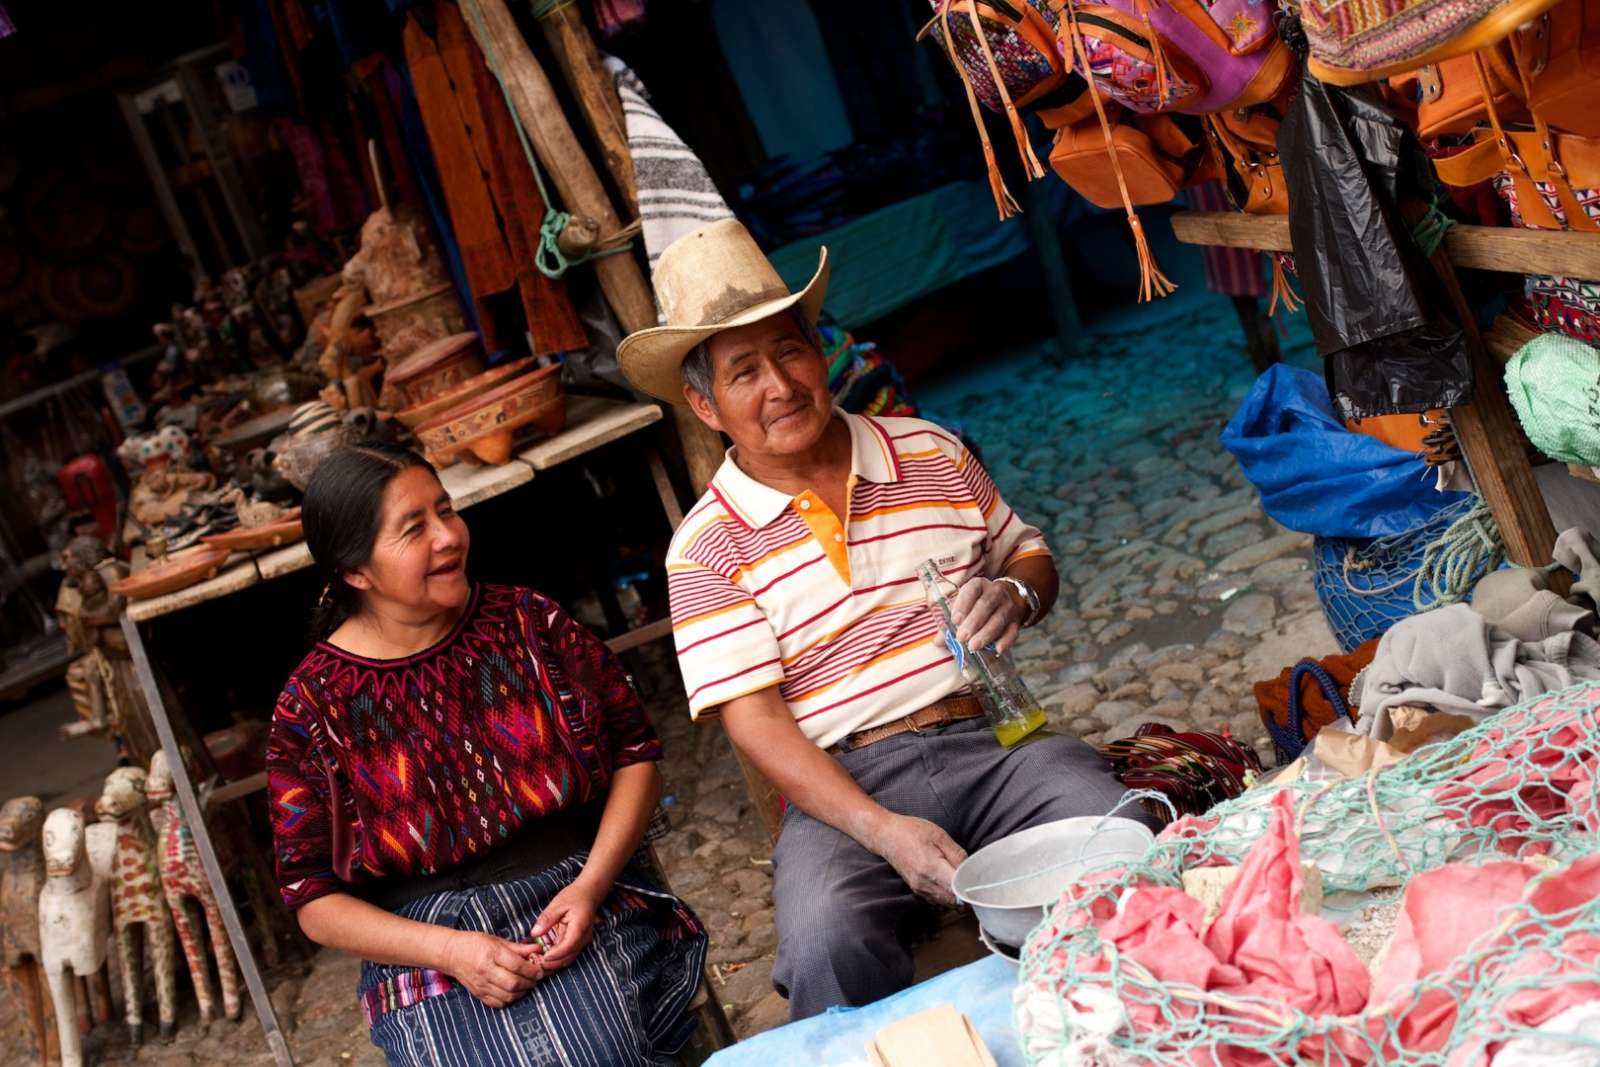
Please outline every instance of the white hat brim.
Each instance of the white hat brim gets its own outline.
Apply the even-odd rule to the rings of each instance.
[[[654,327],[631,334],[621,341],[617,350],[618,364],[628,380],[645,393],[669,403],[685,404],[681,366],[684,359],[694,347],[715,334],[725,330],[753,323],[798,306],[813,325],[821,313],[829,277],[829,267],[826,247],[821,247],[816,272],[804,288],[788,296],[754,305],[723,322],[711,325]]]

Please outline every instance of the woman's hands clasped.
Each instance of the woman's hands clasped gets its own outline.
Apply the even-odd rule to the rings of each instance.
[[[481,932],[455,931],[447,944],[442,970],[456,980],[485,1005],[494,1008],[503,1008],[525,995],[544,976],[546,969],[536,945],[515,943]]]
[[[546,946],[539,958],[546,973],[569,965],[591,940],[604,893],[597,893],[579,879],[559,892],[541,914],[530,932],[531,937],[543,940]]]

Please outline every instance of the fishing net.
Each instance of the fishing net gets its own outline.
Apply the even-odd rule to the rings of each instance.
[[[1600,848],[1600,684],[1587,683],[1526,702],[1390,767],[1350,781],[1267,784],[1170,827],[1139,862],[1093,873],[1073,886],[1024,947],[1017,991],[1016,1024],[1029,1064],[1050,1067],[1338,1064],[1477,1065],[1600,1063]],[[1236,865],[1238,895],[1225,890],[1216,917],[1198,918],[1203,905],[1181,890],[1185,871]],[[1321,883],[1321,909],[1301,912],[1302,879]],[[1518,1058],[1537,1039],[1576,1059]],[[1360,947],[1365,922],[1384,922],[1378,946]],[[1280,973],[1280,985],[1258,978]]]
[[[1440,509],[1425,522],[1401,534],[1370,539],[1315,538],[1313,583],[1330,628],[1346,654],[1373,637],[1381,636],[1394,623],[1413,614],[1464,599],[1478,579],[1502,562],[1503,542],[1481,499],[1470,495]]]

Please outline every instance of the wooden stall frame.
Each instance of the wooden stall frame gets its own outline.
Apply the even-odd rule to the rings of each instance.
[[[121,625],[156,731],[167,757],[179,806],[190,830],[208,881],[214,893],[227,935],[276,1066],[294,1067],[294,1061],[263,980],[259,966],[245,933],[229,886],[223,872],[193,783],[179,745],[137,623],[124,615]]]
[[[1501,364],[1491,354],[1455,275],[1456,268],[1600,278],[1600,236],[1568,231],[1543,231],[1459,224],[1450,226],[1432,260],[1462,328],[1473,361],[1474,389],[1470,402],[1451,409],[1452,421],[1467,463],[1505,541],[1508,557],[1517,565],[1535,567],[1549,564],[1555,540],[1554,527],[1525,453],[1517,443],[1517,424],[1504,390]],[[1184,243],[1293,253],[1287,217],[1189,211],[1172,216],[1173,233]]]

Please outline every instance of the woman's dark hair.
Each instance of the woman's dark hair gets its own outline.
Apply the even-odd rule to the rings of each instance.
[[[355,612],[359,605],[358,592],[344,580],[347,573],[369,562],[381,521],[382,497],[390,482],[404,470],[421,466],[438,476],[434,466],[415,451],[379,441],[360,441],[337,450],[317,466],[305,490],[302,506],[302,523],[306,542],[326,584],[313,612],[311,628],[314,641],[324,639]]]

